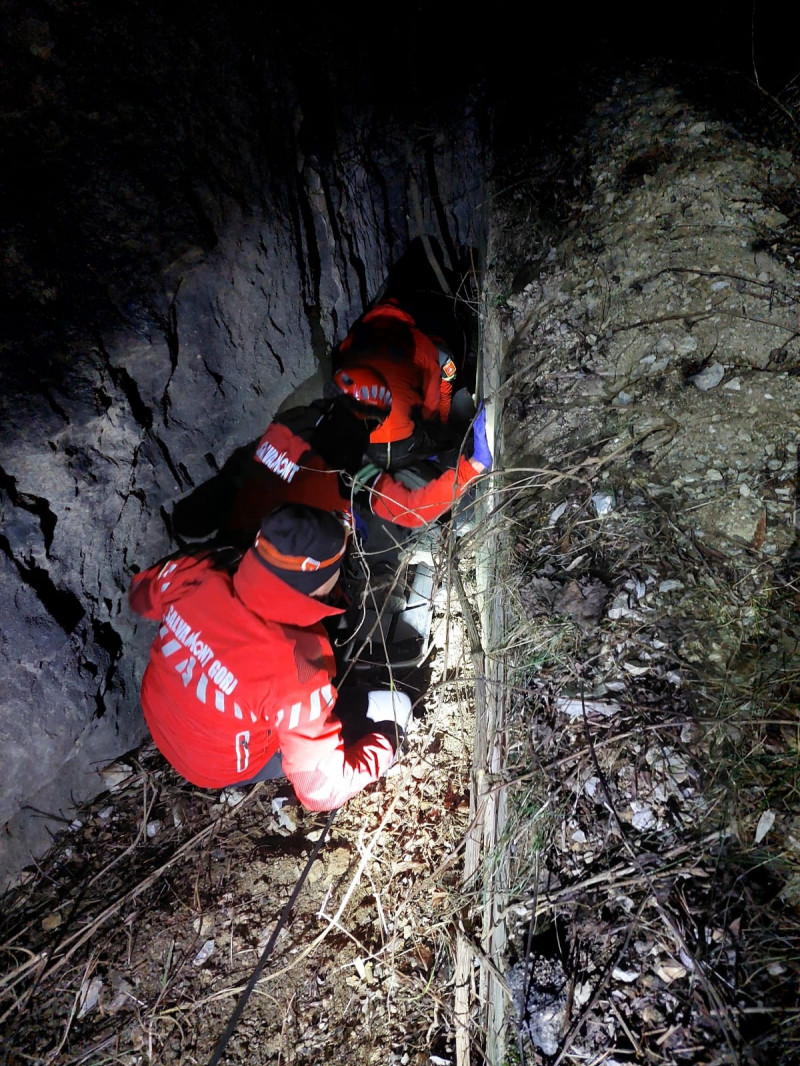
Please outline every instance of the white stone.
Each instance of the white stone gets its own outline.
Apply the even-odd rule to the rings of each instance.
[[[685,586],[682,581],[675,579],[666,579],[659,584],[658,588],[658,592],[662,593],[666,593],[677,590],[683,589]]]
[[[718,363],[714,363],[702,370],[697,374],[690,376],[689,380],[701,391],[708,391],[718,386],[723,379],[724,375],[724,367]]]
[[[776,815],[774,811],[770,810],[765,810],[760,817],[755,832],[754,840],[757,845],[764,839],[774,825]]]
[[[214,951],[215,943],[213,939],[210,939],[205,942],[193,961],[194,966],[200,966],[205,963]]]
[[[633,812],[631,821],[634,828],[643,831],[655,827],[657,820],[654,812],[650,807],[637,801],[633,801],[631,807]]]

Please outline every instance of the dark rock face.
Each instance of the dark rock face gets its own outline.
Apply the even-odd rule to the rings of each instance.
[[[0,611],[3,620],[0,725],[2,771],[0,867],[11,875],[45,846],[58,821],[30,815],[30,809],[68,818],[70,805],[102,789],[99,768],[144,737],[137,690],[153,631],[129,615],[125,597],[130,574],[174,548],[165,519],[177,498],[208,478],[234,449],[258,434],[281,402],[316,371],[414,237],[429,234],[455,269],[483,246],[484,160],[480,110],[462,85],[426,112],[413,92],[397,108],[383,79],[371,85],[352,39],[344,52],[342,27],[307,42],[298,26],[236,6],[194,5],[190,19],[131,2],[121,14],[86,1],[5,4],[10,46],[4,69],[2,137],[7,166],[1,200],[4,341],[0,406]]]

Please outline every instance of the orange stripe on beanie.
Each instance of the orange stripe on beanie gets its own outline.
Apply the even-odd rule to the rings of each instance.
[[[278,569],[299,572],[317,571],[329,567],[342,558],[344,554],[344,545],[330,558],[323,560],[319,560],[309,556],[294,556],[285,554],[268,541],[259,533],[254,544],[254,550],[264,561]]]
[[[349,531],[337,517],[330,512],[302,504],[283,504],[269,513],[263,519],[252,549],[259,562],[290,586],[307,594],[321,586],[341,567]]]

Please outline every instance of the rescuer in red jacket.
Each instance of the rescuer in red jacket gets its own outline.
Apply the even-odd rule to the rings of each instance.
[[[436,439],[447,424],[450,412],[453,380],[456,373],[455,363],[443,340],[430,336],[418,328],[414,318],[395,298],[380,303],[364,315],[339,346],[336,365],[349,367],[370,367],[379,372],[388,384],[392,394],[392,410],[380,426],[371,431],[367,456],[386,470],[398,470],[424,457],[423,447],[427,441],[424,422]]]
[[[375,465],[364,467],[364,454],[371,433],[383,423],[393,406],[394,398],[382,376],[370,367],[346,367],[337,371],[326,387],[325,399],[280,413],[267,428],[239,479],[233,505],[220,530],[221,538],[247,544],[257,529],[262,516],[271,508],[284,501],[302,502],[351,515],[355,495],[366,492],[373,514],[405,528],[418,528],[435,520],[451,508],[472,481],[491,466],[492,459],[486,437],[484,412],[478,413],[473,430],[473,456],[459,456],[456,465],[422,486],[411,489]]]
[[[310,810],[332,810],[382,776],[394,759],[399,738],[411,719],[411,703],[403,693],[371,692],[360,722],[354,722],[355,704],[348,710],[348,743],[345,739],[336,697],[334,656],[321,620],[342,611],[326,604],[323,598],[338,580],[347,540],[347,528],[333,513],[308,506],[288,504],[271,511],[233,573],[216,564],[214,551],[174,558],[135,575],[129,590],[130,608],[160,625],[142,682],[141,699],[147,724],[159,750],[180,774],[198,787],[213,788],[246,784],[283,775],[289,779],[300,802]]]

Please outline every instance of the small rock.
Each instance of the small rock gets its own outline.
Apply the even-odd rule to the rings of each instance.
[[[675,579],[666,579],[659,584],[658,589],[658,593],[666,593],[682,589],[685,587],[682,581]]]
[[[610,489],[605,491],[599,491],[593,494],[591,498],[594,509],[598,517],[602,517],[612,512],[615,506],[615,495]]]
[[[99,996],[103,986],[102,978],[96,976],[90,981],[83,984],[80,991],[79,1004],[77,1016],[79,1020],[96,1007],[99,1000]]]
[[[205,942],[193,961],[194,966],[200,966],[205,963],[214,951],[215,943],[213,939],[210,939]]]
[[[132,767],[126,763],[122,762],[114,762],[102,770],[100,773],[101,778],[106,789],[110,791],[115,791],[132,776],[133,772]]]
[[[560,961],[544,957],[533,957],[516,964],[507,974],[508,983],[517,1011],[517,1015],[522,1018],[522,1034],[546,1055],[554,1055],[558,1048],[563,1029],[566,1009],[566,989],[567,979]]]
[[[656,973],[661,980],[668,984],[675,980],[685,977],[688,974],[686,968],[675,960],[665,960],[656,967]]]
[[[687,355],[697,351],[698,343],[695,337],[690,334],[686,334],[685,336],[681,337],[675,346],[677,351],[683,355]]]
[[[643,831],[655,827],[657,823],[656,817],[652,809],[646,805],[642,804],[638,801],[634,801],[631,805],[633,811],[631,821],[634,828],[638,830]]]
[[[718,386],[723,379],[724,375],[724,369],[722,365],[718,363],[714,363],[702,370],[698,373],[689,377],[689,381],[702,391],[707,391]]]

